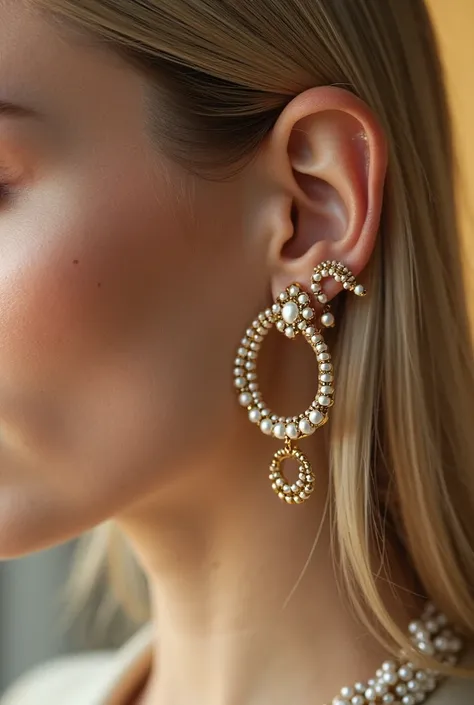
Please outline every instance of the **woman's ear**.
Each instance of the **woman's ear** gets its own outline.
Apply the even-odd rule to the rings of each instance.
[[[373,251],[379,226],[386,169],[387,153],[383,130],[367,105],[348,91],[334,87],[322,87],[307,90],[289,103],[280,116],[266,145],[268,161],[279,185],[278,219],[274,218],[271,243],[272,289],[275,297],[293,281],[308,285],[315,266],[325,259],[341,261],[357,276],[366,265]],[[324,289],[330,298],[336,294],[341,286],[331,279]]]

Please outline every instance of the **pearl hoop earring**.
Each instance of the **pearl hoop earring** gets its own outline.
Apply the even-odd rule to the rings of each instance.
[[[306,501],[314,490],[315,478],[310,462],[297,446],[297,442],[311,435],[328,421],[328,410],[334,403],[334,372],[328,347],[324,340],[321,327],[317,327],[314,321],[316,314],[311,297],[324,307],[319,321],[323,327],[334,327],[335,320],[326,296],[321,287],[322,279],[332,277],[338,282],[342,282],[343,288],[360,296],[366,296],[366,289],[356,281],[351,271],[340,262],[326,260],[316,267],[312,277],[311,290],[313,297],[298,283],[291,284],[277,298],[273,306],[260,313],[247,330],[239,346],[234,366],[234,385],[237,391],[240,405],[246,409],[250,421],[258,425],[262,432],[284,442],[284,447],[276,452],[270,464],[270,477],[272,488],[279,498],[289,504],[300,504]],[[317,393],[310,407],[300,415],[289,417],[279,416],[271,411],[263,400],[258,384],[257,365],[259,351],[266,336],[273,326],[291,340],[300,335],[309,343],[316,357],[319,372]],[[283,462],[293,457],[298,463],[298,478],[294,484],[290,483],[282,471]]]

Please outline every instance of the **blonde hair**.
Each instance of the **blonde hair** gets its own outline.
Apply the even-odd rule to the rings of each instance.
[[[298,93],[315,85],[338,84],[360,96],[376,114],[385,131],[389,147],[389,167],[380,236],[364,281],[372,294],[362,308],[343,298],[339,303],[342,320],[335,345],[340,400],[332,413],[330,457],[334,514],[333,535],[348,591],[367,623],[374,621],[396,644],[409,649],[407,637],[398,630],[381,597],[369,546],[378,545],[382,569],[390,576],[383,545],[387,530],[394,532],[416,573],[423,589],[452,620],[471,636],[474,632],[474,432],[474,381],[473,348],[468,320],[454,188],[453,149],[441,69],[429,17],[421,0],[222,0],[34,0],[56,18],[80,29],[133,62],[150,78],[151,126],[164,149],[194,172],[220,176],[254,153],[286,104]],[[86,588],[101,565],[107,544],[99,540],[98,558],[85,583]],[[159,96],[159,110],[153,111],[154,97]]]

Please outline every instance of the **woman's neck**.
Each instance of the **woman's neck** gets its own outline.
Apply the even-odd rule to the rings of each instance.
[[[139,705],[289,705],[319,705],[332,700],[342,686],[371,677],[387,655],[375,640],[355,618],[338,575],[331,543],[327,508],[328,474],[323,433],[309,454],[317,479],[317,487],[310,501],[298,506],[286,506],[273,494],[265,472],[274,445],[256,434],[255,446],[234,444],[230,462],[217,457],[196,463],[189,474],[182,473],[166,498],[161,497],[120,518],[120,524],[131,540],[149,576],[154,616],[158,625],[155,648],[155,668]],[[394,554],[391,569],[396,589],[385,583],[385,600],[392,616],[404,630],[411,617],[418,614],[420,601],[413,595],[410,575]]]

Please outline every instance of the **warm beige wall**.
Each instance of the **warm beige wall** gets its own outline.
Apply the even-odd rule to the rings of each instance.
[[[466,259],[469,272],[474,274],[474,0],[426,0],[432,12],[438,32],[447,71],[448,86],[451,97],[462,177],[462,182],[459,186],[463,228],[466,246]],[[471,307],[474,313],[474,285],[470,285],[470,294],[472,303]]]

